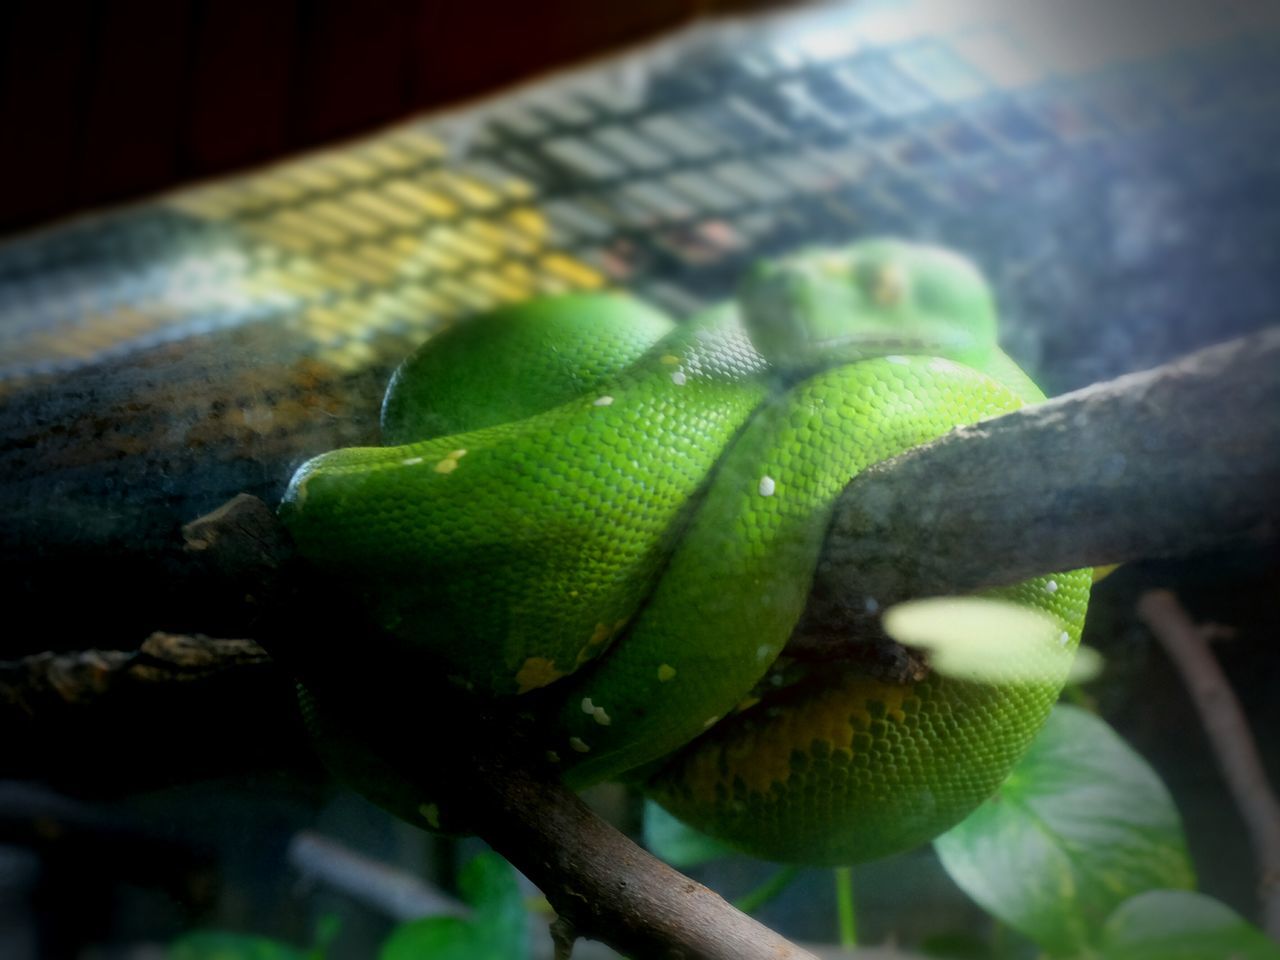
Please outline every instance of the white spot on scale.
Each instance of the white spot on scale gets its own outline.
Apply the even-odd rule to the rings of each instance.
[[[569,744],[574,751],[581,753],[589,752],[590,748],[584,741],[577,737],[571,737],[569,740]]]
[[[767,644],[762,644],[757,649],[756,654],[756,658],[758,661],[762,661],[769,657],[773,648]]]
[[[761,496],[769,497],[775,493],[776,487],[776,482],[771,476],[765,475],[761,477],[758,486],[758,491]]]
[[[950,372],[957,368],[956,364],[944,358],[933,358],[928,365],[931,370],[938,372]]]
[[[411,466],[422,463],[424,459],[421,457],[410,457],[401,461],[402,465]]]
[[[1058,585],[1055,580],[1049,579],[1044,585],[1045,591],[1051,594],[1057,593]]]
[[[671,379],[674,384],[678,386],[683,386],[687,381],[685,374],[680,371],[676,371],[671,374]]]
[[[611,406],[615,399],[609,395],[602,395],[593,401],[594,406],[600,407]]]
[[[864,601],[864,609],[869,614],[875,614],[880,608],[878,601],[873,596],[867,596]]]
[[[1059,635],[1059,641],[1060,645],[1064,647],[1068,645],[1070,641],[1070,636],[1068,632],[1064,631]]]
[[[611,719],[603,707],[596,707],[593,711],[593,717],[596,723],[603,726],[609,726],[611,723]]]
[[[548,762],[553,763],[557,763],[561,762],[561,758],[557,752],[552,750],[548,750],[545,755]]]
[[[910,362],[906,357],[898,355],[890,355],[883,358],[888,362],[901,365],[906,365]]]
[[[717,716],[713,716],[704,721],[703,728],[705,730],[711,728],[720,718]]]
[[[583,698],[581,702],[581,709],[584,714],[590,715],[594,712],[595,708],[591,698]]]

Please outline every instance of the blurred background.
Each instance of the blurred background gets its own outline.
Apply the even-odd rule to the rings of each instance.
[[[797,6],[667,1],[645,4],[466,2],[17,1],[0,10],[0,123],[6,140],[0,185],[0,576],[17,629],[0,631],[0,660],[65,649],[132,650],[154,630],[218,634],[225,626],[181,553],[178,526],[242,491],[276,500],[297,463],[328,448],[375,441],[379,398],[394,364],[433,333],[498,304],[565,289],[624,287],[682,317],[729,294],[747,264],[763,254],[886,232],[946,244],[975,258],[997,289],[1006,348],[1054,395],[1276,323],[1280,298],[1280,9],[1268,2],[1034,2],[887,0]],[[424,906],[341,890],[343,856],[450,890],[475,844],[426,837],[330,782],[306,750],[282,676],[263,675],[279,707],[229,703],[206,727],[119,711],[61,738],[14,720],[0,779],[0,957],[149,957],[197,926],[253,932],[305,946],[321,916],[342,918],[332,957],[370,957],[395,921]],[[1275,551],[1259,549],[1124,567],[1097,588],[1085,639],[1107,663],[1086,697],[1161,773],[1182,812],[1202,888],[1250,917],[1256,910],[1250,850],[1182,687],[1133,609],[1149,586],[1172,587],[1196,618],[1232,628],[1218,652],[1257,732],[1279,730]],[[986,936],[992,921],[963,896],[926,850],[854,871],[865,939],[918,946],[948,935]],[[835,922],[828,875],[808,870],[760,916],[788,937],[829,941]],[[733,896],[770,875],[767,866],[735,859],[704,866],[694,875]],[[636,801],[615,790],[595,798],[624,826],[637,827]],[[1262,743],[1273,777],[1280,766],[1275,741]]]

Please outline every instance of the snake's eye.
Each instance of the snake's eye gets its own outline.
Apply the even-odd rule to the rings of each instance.
[[[858,273],[858,278],[866,297],[879,307],[892,308],[901,304],[906,297],[909,283],[906,271],[901,265],[891,261],[885,262],[866,264]]]

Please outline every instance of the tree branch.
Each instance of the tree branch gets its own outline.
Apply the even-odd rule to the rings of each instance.
[[[1263,927],[1272,938],[1280,942],[1280,802],[1270,785],[1241,706],[1210,648],[1205,630],[1195,624],[1170,591],[1154,590],[1143,594],[1138,605],[1139,613],[1176,666],[1196,708],[1226,782],[1249,831],[1259,876],[1258,891],[1263,913]]]
[[[1280,326],[1193,353],[1173,363],[1092,386],[1010,414],[965,427],[876,466],[855,478],[841,495],[825,545],[800,640],[875,632],[878,611],[909,597],[958,593],[1017,582],[1034,575],[1148,558],[1183,556],[1276,539],[1280,526]]]
[[[0,776],[14,778],[38,777],[76,794],[100,796],[217,776],[279,769],[285,757],[295,766],[309,758],[306,740],[290,697],[291,681],[256,642],[155,633],[134,651],[82,651],[40,654],[0,664],[0,726],[6,733]]]
[[[605,941],[622,953],[644,957],[683,957],[710,960],[815,959],[808,953],[729,905],[720,896],[659,861],[595,815],[577,796],[562,786],[530,774],[521,758],[499,757],[476,758],[475,791],[467,790],[477,824],[484,823],[480,835],[535,883],[575,934]]]

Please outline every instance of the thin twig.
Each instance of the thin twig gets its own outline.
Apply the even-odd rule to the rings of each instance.
[[[434,887],[413,873],[373,859],[315,831],[300,831],[290,841],[287,853],[288,862],[307,878],[319,881],[397,921],[404,922],[428,916],[465,916],[471,912],[467,905]]]
[[[559,784],[546,782],[501,755],[477,761],[467,795],[480,835],[542,889],[559,916],[570,924],[574,934],[603,940],[628,956],[717,960],[812,960],[814,956],[732,907],[716,893],[665,865],[594,814],[577,796]]]
[[[1258,891],[1262,907],[1263,927],[1272,938],[1280,941],[1280,802],[1269,783],[1241,706],[1210,648],[1205,630],[1194,623],[1171,591],[1153,589],[1139,599],[1138,610],[1179,671],[1198,712],[1223,775],[1250,834],[1259,876]]]

